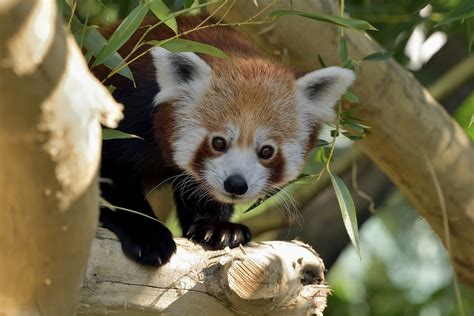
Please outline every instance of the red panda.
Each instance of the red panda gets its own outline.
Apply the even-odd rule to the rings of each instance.
[[[185,38],[215,46],[228,54],[230,61],[188,52],[175,54],[157,46],[130,65],[137,85],[117,74],[104,82],[116,86],[113,95],[117,101],[124,104],[124,119],[117,129],[140,136],[144,140],[113,140],[104,142],[101,169],[101,176],[112,180],[101,184],[102,196],[111,204],[153,216],[152,210],[145,198],[147,193],[162,182],[172,183],[179,222],[185,237],[213,249],[230,248],[249,242],[251,235],[249,229],[243,225],[229,222],[235,204],[255,200],[296,178],[302,169],[308,152],[315,144],[321,124],[332,121],[336,118],[334,106],[355,78],[353,71],[337,67],[331,67],[311,72],[299,78],[289,69],[263,56],[245,39],[230,27],[215,27],[189,33]],[[148,218],[131,213],[101,209],[101,224],[119,236],[124,253],[144,265],[159,266],[168,262],[176,249],[171,233],[165,226]],[[163,25],[147,35],[146,40],[162,40],[172,36],[172,32]],[[198,17],[177,19],[181,32],[191,29],[203,20]],[[119,52],[125,57],[146,29],[140,27],[136,34]],[[95,75],[102,80],[107,70],[102,66],[94,70]],[[100,30],[106,36],[110,35],[115,27]],[[155,24],[154,20],[145,20],[144,25]]]

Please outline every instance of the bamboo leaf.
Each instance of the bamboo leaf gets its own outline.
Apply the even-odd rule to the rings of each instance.
[[[80,42],[81,35],[86,27],[86,35],[84,39],[83,46],[87,51],[87,57],[90,57],[90,54],[97,56],[102,48],[106,45],[107,41],[97,29],[91,26],[86,26],[74,15],[71,20],[71,30],[76,39],[76,42]],[[116,69],[120,65],[124,63],[123,58],[116,51],[108,58],[103,63],[106,67],[112,70]],[[118,73],[123,76],[133,81],[135,80],[129,67],[125,65]],[[63,0],[59,0],[63,8],[63,13],[67,19],[70,19],[72,13],[68,4]]]
[[[102,48],[94,62],[93,66],[101,64],[114,53],[126,43],[127,41],[134,33],[140,25],[149,10],[149,7],[147,3],[142,3],[135,8],[122,22],[109,39],[106,45]]]
[[[348,50],[347,43],[344,36],[343,35],[340,39],[339,52],[339,56],[342,64],[346,64],[348,60]]]
[[[283,190],[282,189],[281,187],[279,190],[272,190],[272,193],[260,198],[255,202],[248,208],[243,212],[246,213],[256,208],[266,201],[271,198]],[[296,179],[295,179],[287,183],[285,187],[300,180],[304,178],[310,177],[313,175],[301,173]]]
[[[342,17],[328,15],[316,13],[309,13],[300,11],[278,10],[270,13],[269,16],[271,17],[290,16],[295,15],[323,22],[325,22],[348,28],[364,31],[369,30],[377,30],[376,28],[366,21],[364,20]]]
[[[153,0],[150,5],[150,9],[157,18],[165,24],[177,34],[178,33],[178,29],[176,20],[174,16],[170,14],[170,11],[168,7],[164,4],[162,0]]]
[[[155,41],[150,41],[145,43],[154,46],[159,46],[168,50],[175,53],[184,52],[193,52],[205,54],[210,55],[215,57],[229,59],[229,58],[224,52],[217,48],[213,46],[185,39],[181,39],[177,38],[177,39],[158,41],[154,40]]]
[[[367,56],[362,59],[364,61],[384,61],[392,57],[394,53],[390,52],[376,52]]]
[[[321,66],[321,67],[325,68],[323,67],[327,67],[327,66],[322,57],[318,52],[318,60]]]
[[[352,103],[359,103],[359,98],[349,90],[343,95],[343,98]]]
[[[321,147],[316,153],[314,157],[314,162],[317,163],[327,162],[327,158],[328,159],[326,155],[325,148],[323,147]]]
[[[109,129],[103,128],[102,131],[102,136],[103,140],[123,139],[128,139],[135,138],[144,140],[143,139],[143,138],[139,136],[132,134],[127,133],[117,130],[113,129]]]
[[[329,145],[330,143],[324,140],[320,139],[319,138],[317,145],[316,143],[316,147],[323,147]]]
[[[448,12],[444,18],[436,24],[435,23],[434,27],[438,27],[447,24],[457,21],[462,20],[464,20],[474,16],[474,1],[470,0],[464,0],[452,10]]]
[[[83,46],[90,52],[95,56],[97,56],[102,48],[106,45],[107,41],[97,29],[93,28],[94,29],[90,29],[84,41]],[[118,52],[113,52],[103,63],[106,67],[112,70],[117,68],[125,62]],[[118,73],[123,76],[133,81],[134,81],[133,75],[129,67],[125,65]]]
[[[343,221],[345,227],[351,241],[357,253],[360,257],[359,237],[358,228],[356,215],[356,211],[353,200],[349,191],[347,187],[343,181],[336,175],[331,172],[329,173],[336,195],[340,208]]]

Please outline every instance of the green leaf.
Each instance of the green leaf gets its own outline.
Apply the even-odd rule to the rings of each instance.
[[[110,94],[112,94],[116,89],[116,87],[112,85],[108,85],[107,88]]]
[[[365,138],[365,135],[364,134],[360,135],[355,135],[348,132],[342,132],[343,135],[349,139],[353,141],[359,141]]]
[[[83,44],[85,48],[95,56],[97,56],[102,48],[106,45],[107,41],[97,29],[90,29],[85,39]],[[103,63],[106,67],[112,70],[116,69],[121,65],[125,63],[124,59],[120,55],[118,52],[113,52]],[[134,81],[133,75],[129,67],[125,65],[118,73],[123,76],[133,81]]]
[[[127,42],[128,40],[134,33],[140,25],[149,10],[148,4],[142,3],[135,8],[122,22],[109,39],[106,45],[102,48],[94,62],[93,66],[101,64]]]
[[[341,62],[341,64],[345,64],[348,60],[348,49],[346,40],[344,36],[343,35],[340,39],[339,51],[339,55]]]
[[[168,7],[164,4],[162,0],[153,0],[150,5],[150,9],[157,18],[165,24],[177,34],[178,33],[178,29],[176,20],[174,16],[170,14],[170,11]]]
[[[272,193],[260,198],[242,213],[246,213],[254,209],[259,206],[263,203],[277,194],[282,191],[282,188],[280,188],[280,189],[272,191]],[[304,178],[310,177],[313,175],[302,173],[297,178],[293,180],[288,182],[285,186],[286,187]]]
[[[322,148],[319,148],[314,157],[314,162],[316,163],[327,162],[328,157],[327,159],[325,148],[324,147],[320,147]]]
[[[474,18],[470,18],[466,20],[466,31],[468,46],[469,53],[472,53],[473,49],[474,39]]]
[[[349,90],[343,95],[343,98],[352,103],[357,103],[359,102],[359,98]]]
[[[75,37],[77,42],[80,43],[82,33],[85,27],[87,32],[87,33],[84,39],[83,46],[87,51],[86,57],[90,57],[90,54],[97,56],[102,48],[106,45],[107,41],[97,29],[91,26],[86,26],[74,15],[71,21],[71,30]],[[123,58],[116,52],[109,57],[105,60],[103,64],[108,68],[112,70],[116,69],[120,65],[124,63]],[[125,65],[118,73],[123,76],[133,81],[134,81],[133,75],[129,67]],[[71,10],[68,4],[63,0],[59,0],[63,7],[63,13],[68,20],[71,14]]]
[[[143,139],[143,138],[139,136],[127,133],[117,130],[113,129],[109,129],[103,128],[102,131],[102,136],[103,140],[123,139],[127,139],[136,138],[144,140]]]
[[[345,227],[351,241],[358,255],[360,256],[359,237],[356,211],[353,200],[349,191],[347,187],[343,181],[336,175],[331,172],[329,173],[336,195],[340,208],[343,221]]]
[[[474,1],[470,0],[464,0],[459,4],[452,10],[448,12],[444,18],[436,24],[435,23],[434,27],[437,27],[454,22],[455,21],[464,20],[474,16]]]
[[[322,57],[318,52],[318,60],[322,68],[327,67],[327,66]]]
[[[316,147],[323,147],[329,145],[330,143],[324,140],[320,139],[319,138],[317,145],[316,143]]]
[[[194,52],[198,53],[207,54],[215,57],[229,59],[229,58],[224,52],[217,48],[213,46],[193,41],[184,39],[178,39],[175,39],[159,41],[154,40],[145,43],[154,46],[159,46],[168,50],[175,53],[184,52]]]
[[[300,11],[278,10],[270,13],[268,17],[292,16],[293,15],[300,16],[311,19],[329,23],[349,28],[363,31],[370,30],[377,30],[376,28],[366,21],[364,20],[342,17],[328,15],[316,13],[309,13]]]
[[[362,126],[356,123],[352,122],[346,122],[344,125],[344,127],[349,127],[351,129],[355,130],[356,132],[363,133],[365,130]]]
[[[354,66],[351,58],[349,56],[346,61],[343,65],[343,68],[354,70]]]
[[[394,53],[390,52],[375,52],[377,53],[373,53],[367,56],[362,59],[364,61],[384,61],[392,57]]]

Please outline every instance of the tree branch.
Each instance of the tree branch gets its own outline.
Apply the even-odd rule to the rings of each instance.
[[[324,264],[311,247],[299,242],[278,242],[251,243],[245,247],[216,251],[206,250],[185,239],[180,238],[176,239],[178,250],[169,263],[159,269],[151,269],[137,264],[124,256],[119,242],[112,233],[104,229],[99,229],[92,248],[92,252],[81,295],[81,305],[78,311],[78,315],[95,315],[110,312],[120,315],[141,315],[147,312],[162,312],[168,315],[235,315],[242,314],[263,315],[269,313],[273,315],[305,315],[310,314],[321,315],[326,305],[326,297],[329,291],[324,280]]]

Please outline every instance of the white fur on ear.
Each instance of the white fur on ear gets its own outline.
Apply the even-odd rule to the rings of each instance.
[[[297,91],[297,98],[299,105],[304,117],[313,121],[330,123],[335,121],[336,113],[334,106],[346,91],[355,79],[355,74],[351,70],[338,67],[328,67],[309,73],[298,79],[296,83]]]
[[[151,53],[156,71],[156,79],[160,88],[160,92],[155,96],[154,101],[155,106],[161,103],[185,96],[193,98],[197,98],[208,86],[210,82],[212,69],[204,60],[192,52],[174,53],[160,47],[156,47],[151,50]]]

